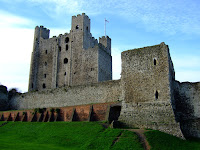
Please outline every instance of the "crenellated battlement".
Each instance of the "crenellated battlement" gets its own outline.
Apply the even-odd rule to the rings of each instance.
[[[100,37],[99,38],[99,43],[103,45],[105,47],[108,54],[111,55],[111,40],[107,35],[106,37],[104,36]]]
[[[81,13],[83,14],[80,14],[72,16],[72,20],[74,18],[83,17],[83,16],[88,18],[89,20],[89,18],[85,13]]]
[[[35,29],[35,33],[34,38],[35,36],[34,40],[36,40],[36,41],[40,39],[41,38],[46,39],[50,38],[49,37],[50,30],[42,26],[38,27],[40,26],[36,26]]]

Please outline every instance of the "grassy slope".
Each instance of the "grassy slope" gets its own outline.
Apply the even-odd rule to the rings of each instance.
[[[101,124],[97,122],[50,122],[46,123],[24,122],[9,122],[4,126],[0,128],[0,149],[3,150],[15,149],[26,150],[46,150],[44,149],[53,150],[61,150],[86,149],[90,149],[109,150],[107,149],[122,150],[124,149],[129,150],[133,149],[136,150],[141,150],[143,149],[140,143],[136,134],[130,131],[118,129],[107,129],[103,128]],[[152,150],[200,150],[200,142],[190,141],[185,141],[170,135],[157,131],[152,130],[145,133],[146,136],[151,146]],[[0,122],[1,124],[5,122]],[[118,139],[117,137],[120,135]]]
[[[151,150],[200,150],[200,141],[189,141],[183,140],[179,138],[173,136],[159,131],[155,131],[153,130],[145,133],[145,137],[146,136],[149,143],[151,147]]]
[[[103,126],[96,122],[50,122],[46,123],[24,122],[10,122],[1,128],[0,126],[0,149],[16,149],[25,150],[29,149],[34,150],[43,150],[47,149],[50,150],[54,149],[58,150],[67,149],[116,149],[133,149],[134,145],[134,149],[138,150],[142,149],[140,143],[139,143],[136,135],[131,132],[124,131],[119,129],[106,129],[102,127]],[[120,134],[122,132],[121,136],[126,138],[120,138],[117,143],[112,146],[113,143]]]

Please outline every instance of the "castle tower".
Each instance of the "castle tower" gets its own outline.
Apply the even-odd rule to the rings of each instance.
[[[82,46],[82,49],[88,49],[90,46],[90,40],[91,36],[90,29],[90,20],[88,16],[83,13],[81,14],[83,15],[72,16],[71,32],[72,38],[75,41],[73,41],[76,45],[77,46]]]
[[[169,48],[165,43],[161,43],[161,44],[153,46],[137,49],[125,51],[121,54],[122,60],[122,74],[121,82],[122,92],[122,108],[119,120],[124,122],[129,125],[141,128],[148,128],[160,130],[172,134],[177,133],[180,137],[181,135],[179,124],[175,120],[175,116],[172,107],[171,100],[173,100],[172,91],[172,82],[174,79],[174,71],[173,66],[169,52]]]
[[[37,90],[38,88],[38,83],[37,85],[38,77],[38,69],[39,65],[38,62],[40,55],[39,49],[40,45],[41,39],[47,39],[49,38],[49,34],[50,30],[47,29],[42,26],[38,27],[39,26],[36,26],[34,36],[33,46],[33,50],[31,60],[30,70],[29,79],[29,88],[28,86],[29,91]]]
[[[112,63],[109,62],[112,62],[111,49],[111,40],[108,36],[104,36],[100,38],[99,37],[99,41],[100,49],[98,55],[98,81],[101,81],[112,80]]]
[[[72,48],[72,53],[71,51],[72,57],[71,80],[71,84],[69,85],[77,85],[91,83],[108,80],[112,80],[112,74],[110,73],[111,78],[110,76],[109,79],[106,74],[105,74],[107,69],[106,66],[103,61],[107,62],[108,64],[106,65],[111,66],[112,59],[111,61],[110,57],[111,59],[111,52],[107,54],[105,53],[107,50],[107,44],[106,40],[110,38],[103,38],[102,40],[103,44],[97,42],[92,36],[90,32],[90,20],[88,16],[87,17],[84,13],[81,15],[73,16],[72,19],[72,25],[71,32],[72,44],[71,42]],[[106,59],[101,57],[106,57],[110,59],[108,60],[104,60]],[[110,46],[108,44],[108,51],[110,50]],[[101,74],[103,73],[104,75]]]

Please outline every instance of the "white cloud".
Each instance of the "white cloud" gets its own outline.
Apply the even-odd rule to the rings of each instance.
[[[7,12],[0,10],[0,28],[7,28],[11,27],[22,26],[31,25],[33,22],[30,20],[22,17],[16,16]]]
[[[32,25],[32,21],[28,19],[21,17],[13,15],[4,11],[0,11],[0,34],[1,32],[0,41],[1,41],[0,48],[0,81],[1,83],[9,88],[16,87],[20,89],[22,91],[27,91],[29,69],[31,56],[33,39],[34,31],[35,30],[31,29],[24,28],[24,24],[28,26]]]
[[[61,14],[68,14],[73,15],[79,13],[85,12],[89,15],[94,15],[106,13],[114,15],[118,15],[121,16],[129,21],[136,23],[142,23],[146,29],[146,30],[151,31],[163,32],[167,34],[174,34],[178,32],[189,34],[195,34],[200,35],[200,25],[199,27],[200,22],[199,18],[200,14],[200,6],[197,1],[193,0],[188,1],[186,0],[175,0],[177,1],[171,0],[166,1],[160,0],[150,0],[152,1],[146,0],[120,0],[116,1],[112,0],[90,0],[89,2],[86,0],[58,0],[60,1],[54,0],[29,0],[29,2],[39,4],[43,6],[45,12],[52,17],[55,17]]]
[[[34,31],[29,29],[11,28],[0,28],[0,34],[1,32],[0,41],[1,41],[0,48],[1,55],[0,56],[0,82],[9,88],[16,87],[23,91],[27,91],[29,68],[31,56],[34,32]]]
[[[181,0],[171,1],[173,0],[166,1],[152,0],[150,4],[148,0],[121,0],[117,1],[91,0],[89,2],[85,0],[29,0],[27,1],[33,5],[42,5],[41,8],[47,14],[52,17],[55,18],[60,15],[72,14],[73,15],[84,12],[88,15],[95,15],[105,13],[109,13],[114,15],[118,15],[132,22],[141,23],[145,26],[146,30],[162,32],[169,34],[175,34],[176,32],[200,34],[200,22],[199,18],[200,14],[199,7],[193,0],[189,1]],[[30,60],[32,49],[33,36],[34,29],[18,28],[20,27],[29,26],[33,24],[31,20],[8,13],[0,10],[0,32],[1,34],[0,39],[1,43],[0,48],[1,55],[0,56],[0,83],[6,85],[9,87],[18,87],[23,91],[27,91],[29,68]],[[178,80],[185,81],[190,79],[195,80],[200,80],[198,77],[199,71],[199,66],[200,62],[198,57],[180,57],[177,59],[173,59],[176,71],[176,76]],[[116,45],[120,47],[117,47],[112,48],[113,64],[113,79],[119,79],[121,71],[121,47],[123,47],[125,51],[129,46]],[[51,29],[51,36],[56,35],[57,37],[60,33],[64,34],[71,29]],[[190,70],[196,68],[196,70]],[[136,47],[130,46],[132,48]],[[17,0],[20,1],[24,0]]]

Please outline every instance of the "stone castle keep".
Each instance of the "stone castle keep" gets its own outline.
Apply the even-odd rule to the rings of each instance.
[[[63,35],[59,35],[58,37],[54,37],[49,39],[49,33],[50,31],[42,26],[35,28],[35,32],[31,64],[29,86],[29,91],[47,89],[52,89],[58,87],[68,86],[72,86],[103,81],[112,80],[112,68],[111,45],[111,40],[109,37],[105,37],[99,38],[99,42],[91,35],[90,30],[90,20],[88,16],[84,14],[76,16],[72,16],[72,23],[70,32]]]
[[[168,46],[164,43],[158,45],[125,51],[121,53],[122,66],[121,79],[117,80],[112,80],[112,69],[111,40],[108,36],[99,38],[99,42],[93,38],[90,32],[90,19],[84,13],[81,15],[73,16],[70,33],[66,33],[57,37],[49,38],[49,30],[41,26],[35,28],[35,32],[31,62],[29,85],[29,92],[17,95],[12,97],[9,102],[11,109],[16,109],[19,111],[0,112],[0,120],[25,121],[80,121],[117,120],[129,126],[143,128],[150,128],[166,132],[179,137],[192,138],[200,138],[200,82],[193,83],[187,82],[181,83],[175,80],[175,73]],[[2,100],[6,101],[6,89],[0,89]],[[43,111],[39,113],[32,110],[39,107]],[[59,109],[59,113],[52,112],[52,108]]]

